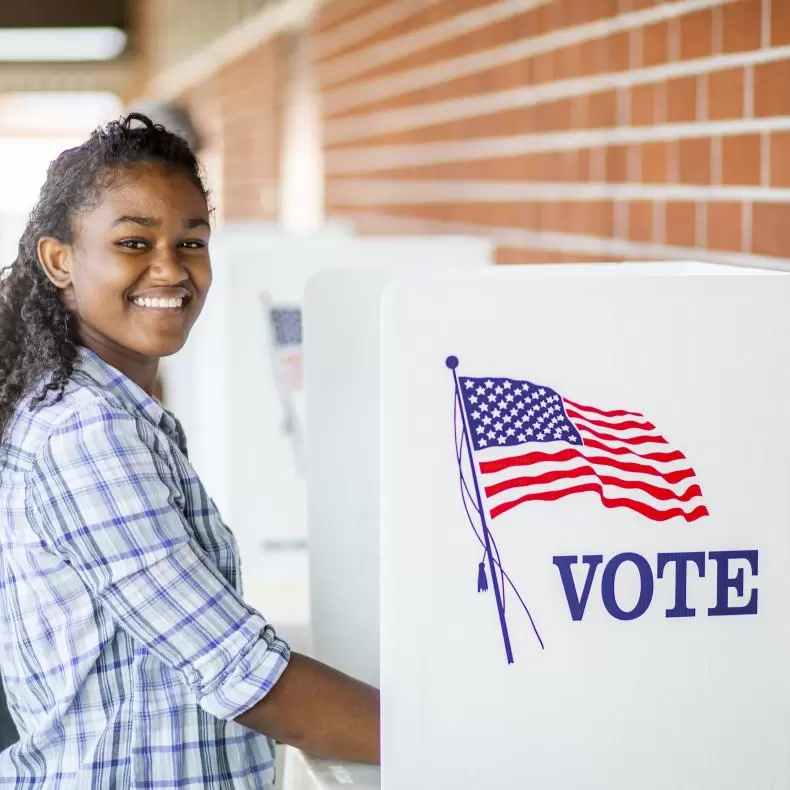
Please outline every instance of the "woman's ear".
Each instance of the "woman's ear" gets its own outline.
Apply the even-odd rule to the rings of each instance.
[[[64,290],[70,287],[72,282],[71,269],[71,261],[70,246],[52,237],[44,237],[39,240],[37,247],[38,258],[48,278],[57,288]]]

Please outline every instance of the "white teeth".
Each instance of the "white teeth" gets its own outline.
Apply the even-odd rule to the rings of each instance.
[[[180,308],[184,302],[182,297],[166,299],[158,298],[147,298],[138,298],[133,301],[137,306],[149,308]]]

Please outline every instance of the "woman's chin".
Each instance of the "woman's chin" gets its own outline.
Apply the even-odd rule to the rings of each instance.
[[[133,350],[143,356],[159,358],[170,356],[182,349],[186,342],[188,333],[180,332],[164,335],[159,332],[156,336],[143,339],[139,343],[135,343]]]

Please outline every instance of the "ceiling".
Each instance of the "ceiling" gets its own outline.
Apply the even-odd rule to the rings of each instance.
[[[0,27],[116,27],[126,30],[128,19],[127,0],[28,0],[20,2],[12,0],[3,0],[0,4]]]
[[[128,52],[113,61],[98,62],[48,63],[27,62],[23,63],[3,62],[0,56],[0,95],[15,92],[44,91],[104,91],[123,93],[133,76],[133,53]],[[132,25],[130,9],[134,0],[0,0],[0,29],[19,28],[81,28],[102,27],[120,28],[128,33]]]

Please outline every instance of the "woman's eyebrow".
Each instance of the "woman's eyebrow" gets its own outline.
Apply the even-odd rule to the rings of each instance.
[[[141,216],[123,215],[114,220],[112,224],[114,226],[126,223],[132,223],[140,225],[147,228],[154,228],[162,225],[162,220],[158,218]],[[210,229],[210,224],[208,220],[202,217],[186,219],[183,224],[185,228],[190,228],[205,227]]]
[[[131,223],[138,224],[145,227],[150,228],[156,227],[162,224],[162,220],[157,218],[128,215],[122,215],[114,220],[112,224],[114,226],[125,223]]]

